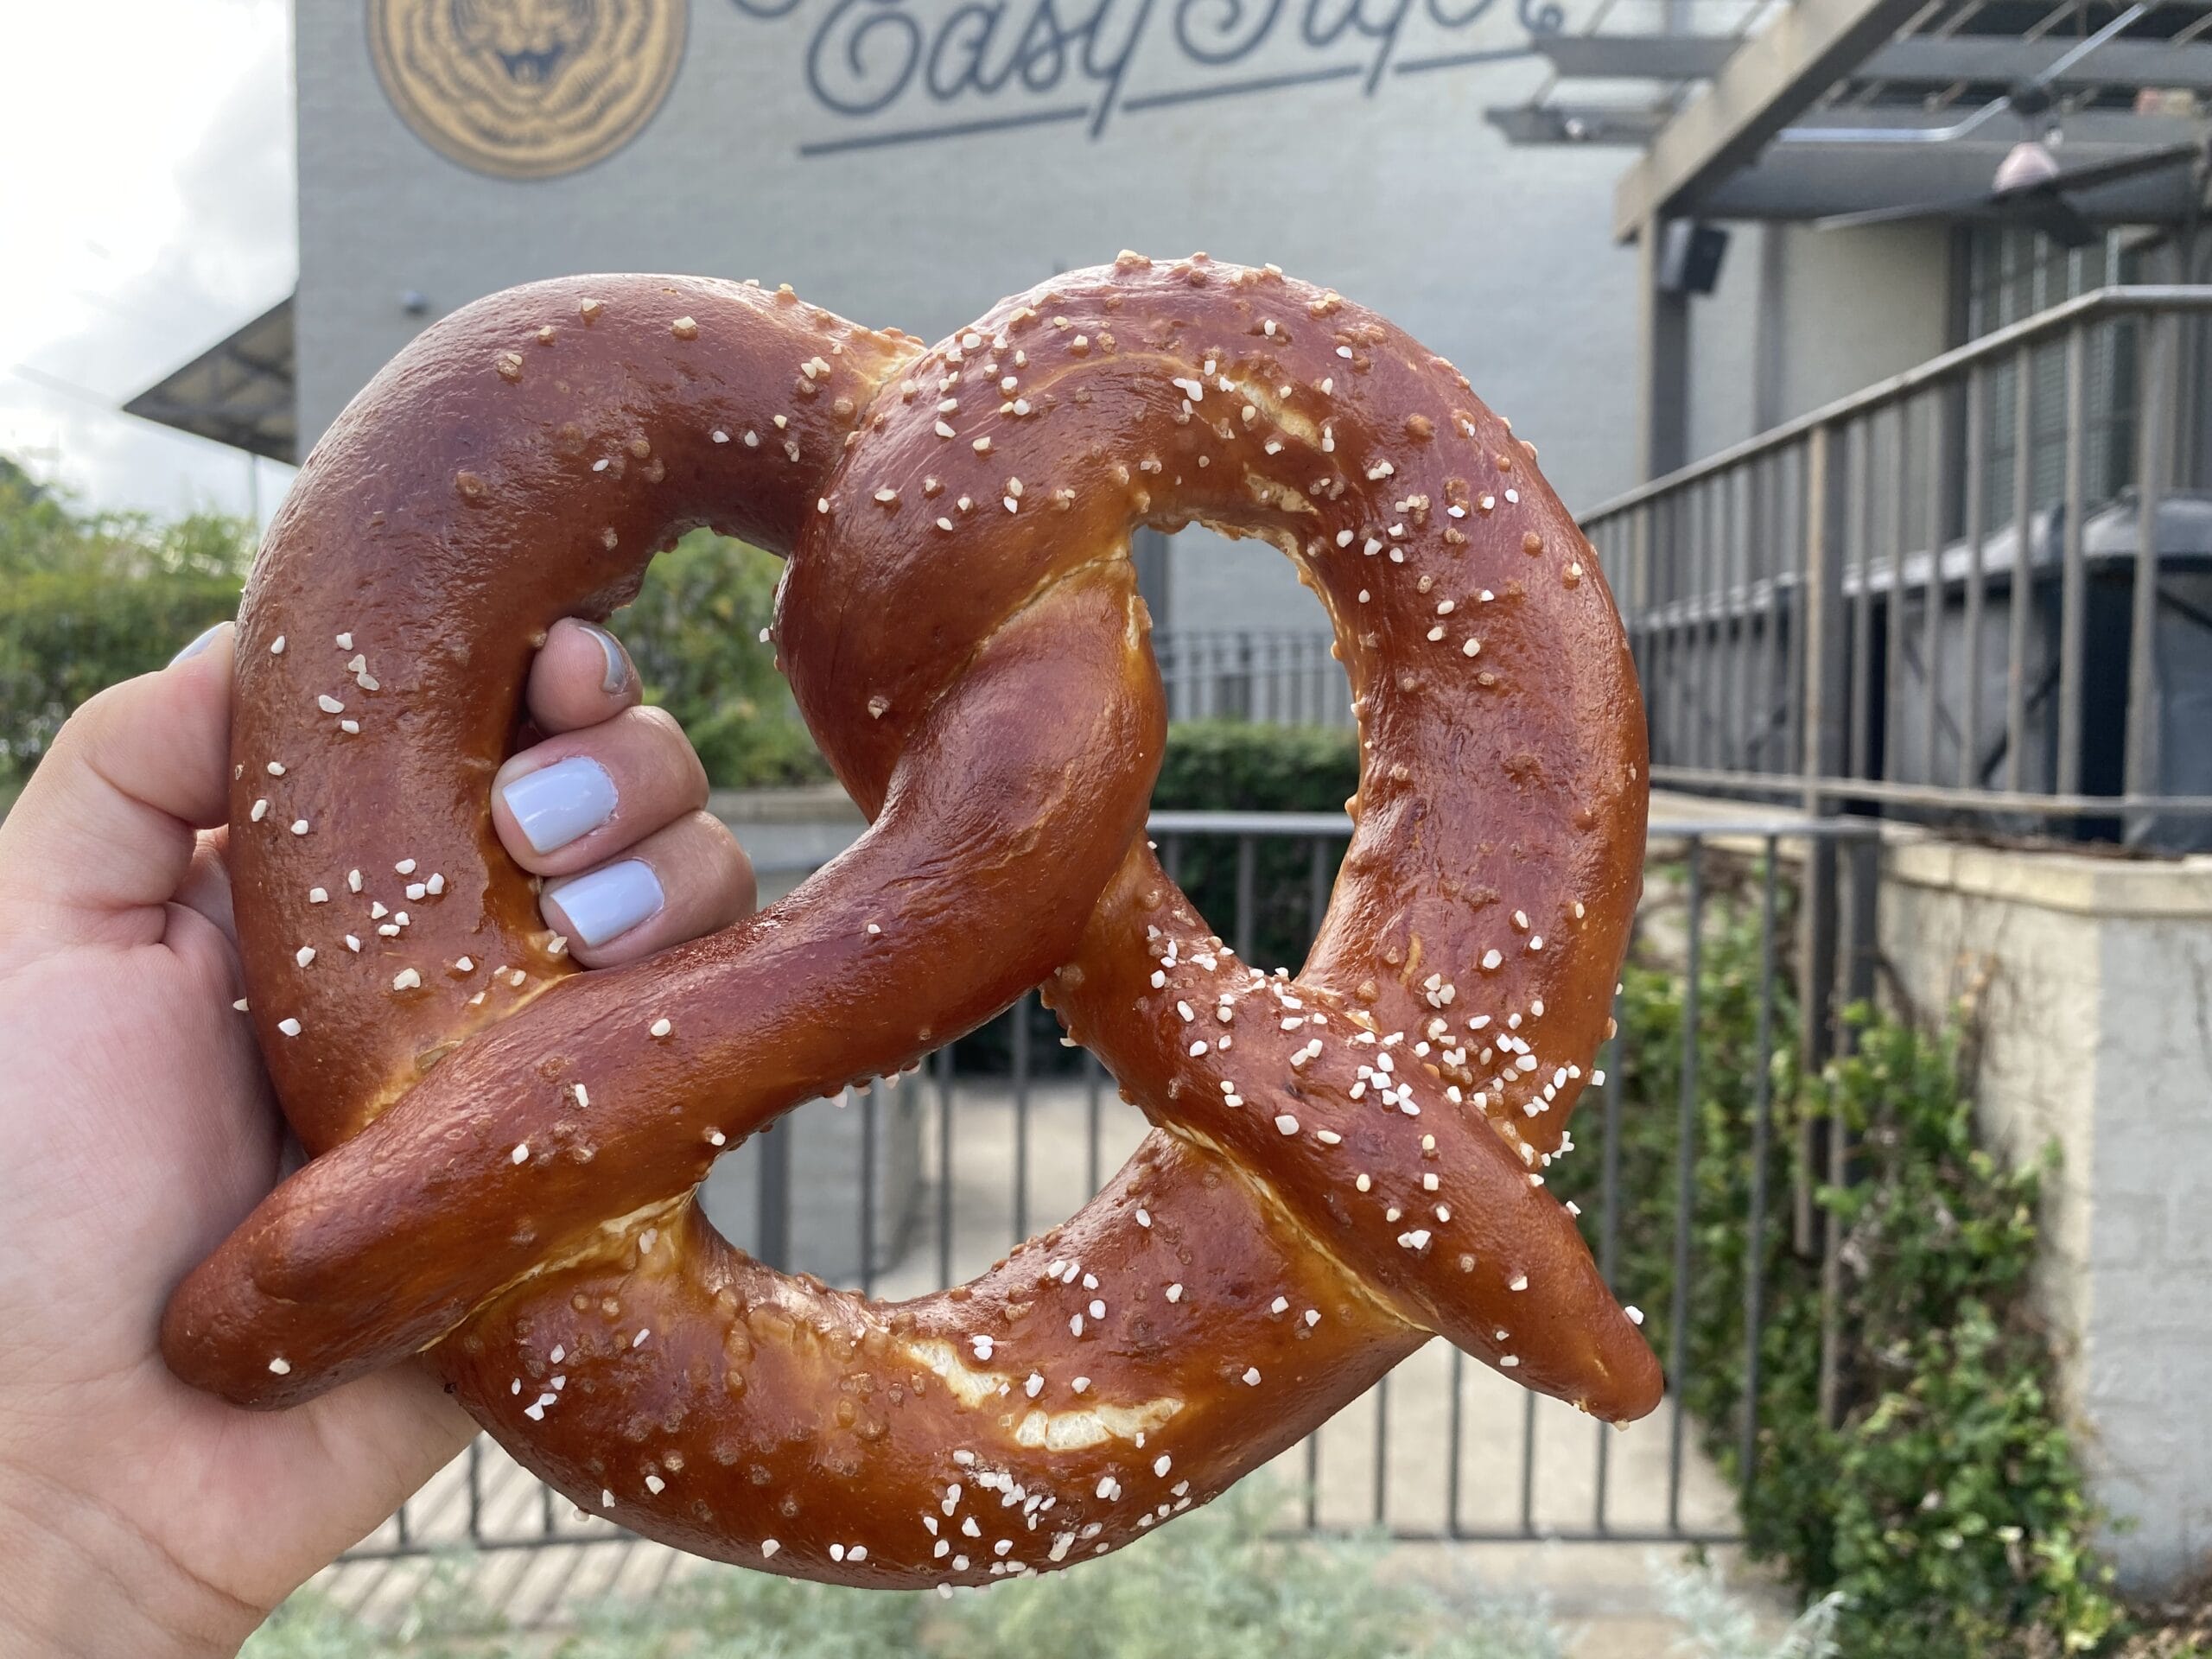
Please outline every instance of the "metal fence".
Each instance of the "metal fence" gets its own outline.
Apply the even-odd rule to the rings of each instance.
[[[1727,925],[1756,968],[1756,1055],[1793,1036],[1779,1024],[1791,992],[1804,1013],[1795,1039],[1815,1065],[1847,1037],[1833,1008],[1871,990],[1873,847],[1866,821],[1747,820],[1653,825],[1651,876],[1635,955],[1681,977],[1680,1082],[1670,1102],[1624,1100],[1626,1025],[1599,1059],[1606,1078],[1581,1104],[1575,1173],[1554,1188],[1580,1192],[1586,1235],[1609,1281],[1620,1268],[1624,1179],[1675,1192],[1664,1298],[1649,1302],[1673,1387],[1660,1412],[1622,1433],[1521,1389],[1440,1341],[1430,1344],[1281,1459],[1287,1529],[1328,1533],[1379,1529],[1404,1540],[1720,1542],[1737,1536],[1735,1494],[1703,1452],[1706,1435],[1726,1434],[1758,1478],[1757,1387],[1765,1290],[1756,1268],[1742,1288],[1747,1387],[1739,1421],[1700,1426],[1687,1416],[1681,1388],[1691,1319],[1715,1293],[1702,1279],[1689,1198],[1707,1076],[1700,1065],[1701,954]],[[1148,1127],[1085,1051],[1065,1048],[1033,994],[990,1026],[936,1054],[908,1084],[811,1103],[721,1160],[705,1195],[709,1212],[735,1242],[768,1262],[898,1300],[970,1278],[1020,1240],[1070,1213],[1099,1188]],[[1165,861],[1248,962],[1300,962],[1329,894],[1350,826],[1337,816],[1157,813],[1152,827]],[[658,1551],[559,1497],[482,1440],[348,1558],[354,1567],[450,1549],[575,1552],[609,1543]],[[1753,1264],[1770,1229],[1783,1228],[1834,1283],[1834,1241],[1821,1239],[1806,1191],[1776,1192],[1767,1172],[1782,1165],[1766,1066],[1751,1066],[1748,1154],[1754,1176],[1742,1224]],[[1671,1113],[1676,1135],[1669,1172],[1624,1168],[1624,1113]],[[1799,1146],[1793,1166],[1840,1174],[1845,1149],[1834,1127],[1821,1147]],[[1811,904],[1826,868],[1843,900],[1825,912]],[[1822,1376],[1836,1370],[1830,1331]]]
[[[1325,632],[1274,632],[1162,630],[1152,639],[1171,720],[1222,719],[1275,724],[1350,725],[1351,720],[1348,677],[1332,653],[1332,636]]]
[[[1621,604],[1649,700],[1656,783],[1791,799],[1816,812],[1853,802],[1894,812],[2072,821],[2079,835],[2196,847],[2212,835],[2212,733],[2202,714],[2212,690],[2212,504],[2205,453],[2208,286],[2106,287],[2042,312],[1599,506],[1583,520]]]

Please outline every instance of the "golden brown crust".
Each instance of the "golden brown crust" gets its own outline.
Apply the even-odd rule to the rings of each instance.
[[[580,1504],[686,1548],[805,1576],[879,1585],[976,1582],[1098,1554],[1220,1489],[1350,1400],[1433,1331],[1535,1388],[1623,1421],[1656,1403],[1658,1368],[1541,1182],[1604,1030],[1639,880],[1645,798],[1642,709],[1618,618],[1586,544],[1520,445],[1452,369],[1371,315],[1274,271],[1129,257],[1009,302],[930,351],[758,289],[684,278],[605,277],[532,285],[480,302],[429,331],[366,390],[312,455],[270,537],[242,613],[232,855],[251,1006],[282,1099],[315,1157],[177,1291],[163,1332],[178,1374],[244,1404],[284,1405],[426,1346],[478,1420]],[[791,555],[776,632],[780,660],[824,752],[873,824],[849,854],[753,921],[632,968],[572,978],[488,826],[487,780],[511,742],[528,656],[552,620],[620,604],[655,547],[702,522]],[[690,1198],[714,1155],[804,1099],[902,1068],[1035,983],[1157,1127],[1104,1194],[972,1285],[891,1307],[768,1272],[715,1236]],[[1357,829],[1319,944],[1295,982],[1246,968],[1196,916],[1142,841],[1165,720],[1126,550],[1132,526],[1198,519],[1282,546],[1333,616],[1363,731]]]

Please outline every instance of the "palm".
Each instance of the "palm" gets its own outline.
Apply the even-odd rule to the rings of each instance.
[[[251,1610],[264,1607],[374,1523],[461,1443],[467,1422],[421,1375],[376,1378],[290,1414],[244,1413],[177,1383],[156,1352],[156,1323],[168,1288],[268,1191],[277,1173],[282,1128],[245,1022],[231,1011],[238,970],[231,943],[207,916],[175,904],[115,913],[106,938],[41,955],[9,940],[14,966],[0,980],[0,1051],[19,1058],[0,1086],[0,1128],[12,1154],[0,1173],[0,1211],[16,1220],[17,1269],[0,1283],[0,1310],[10,1338],[0,1347],[0,1399],[10,1421],[31,1429],[25,1443],[35,1470],[42,1447],[59,1465],[39,1471],[86,1495],[194,1579]],[[82,1444],[87,1424],[104,1425],[96,1456]]]
[[[153,1656],[228,1654],[284,1594],[375,1524],[465,1443],[469,1425],[423,1367],[399,1367],[281,1414],[250,1414],[183,1387],[162,1363],[156,1333],[169,1290],[267,1193],[281,1173],[285,1134],[249,1028],[232,1007],[240,979],[219,843],[227,802],[231,648],[226,632],[163,671],[109,690],[74,715],[0,830],[0,1205],[11,1249],[0,1260],[0,1653]],[[724,926],[752,910],[754,882],[741,849],[704,807],[707,779],[679,728],[641,703],[638,676],[612,635],[569,620],[553,628],[533,664],[525,707],[544,741],[512,759],[493,783],[493,820],[508,855],[548,883],[543,902],[584,966],[613,966]],[[504,791],[564,760],[588,760],[613,789],[599,817],[541,847]],[[557,911],[609,870],[651,868],[658,906],[600,938]]]

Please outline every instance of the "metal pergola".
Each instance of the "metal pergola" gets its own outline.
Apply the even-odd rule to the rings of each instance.
[[[1601,0],[1580,24],[1536,39],[1552,73],[1527,101],[1486,113],[1515,143],[1629,144],[1643,150],[1617,189],[1614,231],[1625,241],[1651,221],[1675,217],[1803,220],[1985,188],[2007,149],[2030,133],[2008,114],[1948,137],[1987,101],[2045,77],[2069,167],[2191,140],[2212,88],[2212,4],[2206,0],[2155,0],[2139,7],[2101,0]],[[2194,187],[2184,170],[2125,181],[2088,195],[2083,211],[2105,222],[2135,224],[2176,219],[2193,206]],[[2131,12],[2112,38],[2080,54],[2082,43]]]
[[[289,296],[124,405],[125,412],[290,465],[297,459],[297,427],[295,391],[294,298]]]

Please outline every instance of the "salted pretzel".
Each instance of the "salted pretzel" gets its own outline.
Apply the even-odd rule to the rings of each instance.
[[[812,1579],[895,1587],[979,1583],[1100,1554],[1211,1496],[1311,1430],[1435,1332],[1529,1387],[1620,1421],[1656,1403],[1658,1366],[1543,1180],[1604,1033],[1639,880],[1646,806],[1643,713],[1621,626],[1589,548],[1518,441],[1452,367],[1373,315],[1279,271],[1128,255],[1010,300],[938,346],[850,324],[780,289],[677,276],[594,276],[510,289],[429,328],[364,391],[314,450],[270,533],[240,613],[230,858],[251,1014],[283,1105],[310,1156],[175,1294],[162,1340],[176,1374],[243,1406],[280,1408],[423,1350],[466,1408],[524,1464],[591,1511],[683,1548]],[[633,595],[652,553],[699,524],[789,556],[773,637],[804,717],[871,826],[846,854],[750,921],[630,967],[578,975],[488,821],[489,780],[514,740],[531,655],[559,617],[603,617]],[[798,1103],[901,1071],[1035,986],[1155,1128],[1103,1193],[969,1284],[893,1306],[770,1270],[721,1240],[695,1200],[713,1160]],[[1166,721],[1128,549],[1133,527],[1197,521],[1280,545],[1328,607],[1360,719],[1356,828],[1313,954],[1295,980],[1239,960],[1160,868],[1143,832]]]

